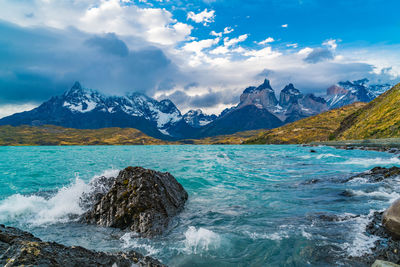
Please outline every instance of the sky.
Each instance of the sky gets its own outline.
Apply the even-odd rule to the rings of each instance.
[[[0,117],[33,108],[55,95],[61,94],[79,80],[84,87],[95,89],[107,95],[122,95],[135,91],[159,99],[169,98],[184,112],[190,109],[201,109],[207,113],[217,114],[227,107],[237,104],[241,92],[248,86],[260,84],[267,77],[278,94],[286,84],[292,83],[303,92],[322,95],[329,86],[340,81],[367,78],[374,82],[397,82],[400,76],[400,1],[392,0],[193,0],[0,0]]]

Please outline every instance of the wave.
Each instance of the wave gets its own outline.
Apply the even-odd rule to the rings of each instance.
[[[337,158],[341,158],[341,156],[328,153],[329,154],[321,154],[316,157],[317,159],[328,158],[332,157]]]
[[[89,193],[96,189],[94,181],[95,181],[101,177],[105,177],[109,178],[114,177],[118,174],[118,170],[111,169],[104,171],[101,175],[93,177],[89,183],[86,183],[77,176],[73,183],[58,190],[54,195],[49,198],[46,198],[42,196],[34,195],[29,196],[18,194],[13,195],[5,199],[0,202],[0,220],[3,222],[12,222],[16,221],[27,224],[36,225],[50,224],[70,221],[85,212],[85,210],[81,204],[81,198],[84,193]]]
[[[207,229],[201,227],[197,229],[191,225],[185,233],[185,238],[184,243],[186,252],[193,254],[200,254],[211,249],[215,250],[220,247],[221,243],[221,237],[217,234]]]
[[[400,159],[396,157],[388,158],[383,158],[377,157],[379,158],[355,158],[348,160],[347,161],[338,163],[338,164],[357,165],[361,165],[367,167],[372,166],[391,165],[400,165]]]
[[[384,199],[388,199],[390,203],[395,201],[395,200],[400,198],[400,194],[396,192],[387,192],[383,190],[385,189],[379,188],[377,191],[367,192],[360,190],[350,190],[353,195],[358,196],[367,196],[373,198]]]
[[[160,249],[157,249],[152,246],[148,244],[147,245],[148,240],[142,238],[138,238],[137,234],[135,233],[125,233],[120,239],[123,243],[123,248],[127,248],[140,249],[146,251],[146,256],[150,256],[158,254],[160,251]]]
[[[252,232],[247,232],[248,236],[252,239],[254,240],[261,239],[267,239],[275,241],[280,241],[284,239],[289,238],[289,234],[285,231],[281,231],[277,232],[269,234]]]
[[[316,159],[333,158],[340,158],[343,156],[336,155],[329,153],[325,154],[321,154],[307,155],[300,156],[299,158],[306,159],[316,158]]]
[[[375,210],[371,210],[369,214],[358,217],[350,220],[354,222],[355,227],[354,231],[350,232],[350,234],[353,233],[353,239],[352,243],[344,243],[344,248],[349,256],[356,257],[360,257],[366,254],[370,254],[372,252],[371,250],[375,245],[374,243],[380,238],[373,235],[368,235],[365,231],[366,227],[372,220]]]

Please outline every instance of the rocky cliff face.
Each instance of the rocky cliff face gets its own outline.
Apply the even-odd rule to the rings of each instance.
[[[149,257],[145,257],[141,254],[133,251],[112,253],[97,252],[86,249],[82,247],[69,247],[53,242],[44,242],[38,238],[27,232],[22,231],[16,228],[0,225],[0,264],[7,267],[18,266],[77,266],[98,267],[102,266],[107,267],[111,266],[120,267],[142,266],[153,267],[162,267],[164,265],[158,261]]]
[[[263,83],[257,87],[249,87],[245,89],[243,93],[240,97],[240,102],[238,108],[244,107],[248,105],[253,105],[257,107],[266,109],[270,112],[274,110],[278,102],[276,98],[275,93],[270,84],[269,80],[265,79]]]
[[[183,119],[184,119],[186,123],[195,128],[200,128],[214,121],[217,117],[216,115],[207,115],[203,113],[200,109],[196,109],[198,110],[190,110],[185,114],[183,115]]]
[[[356,102],[369,102],[388,90],[393,86],[387,83],[380,84],[376,84],[372,83],[367,79],[360,79],[362,80],[350,81],[342,81],[337,84],[332,86],[327,89],[327,93],[325,99],[330,109],[340,107]]]
[[[114,181],[110,189],[103,195],[96,191],[95,200],[99,199],[90,210],[82,216],[82,221],[84,222],[134,231],[145,237],[149,237],[161,234],[168,226],[170,220],[183,209],[185,203],[188,198],[188,194],[170,173],[163,173],[139,167],[128,167],[120,172]]]
[[[290,84],[284,87],[280,94],[279,104],[282,108],[286,108],[291,105],[293,104],[297,104],[300,99],[304,97],[303,96],[299,90],[295,88],[293,84],[290,83]]]

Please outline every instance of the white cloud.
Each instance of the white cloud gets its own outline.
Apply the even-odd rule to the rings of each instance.
[[[14,104],[0,105],[0,118],[2,118],[13,114],[19,112],[28,111],[33,109],[38,106],[33,104],[27,103],[29,104]]]
[[[210,35],[218,37],[222,37],[223,33],[221,32],[215,32],[214,30],[210,32]]]
[[[291,44],[286,44],[287,47],[293,48],[297,48],[298,46],[298,44],[296,43],[289,43]]]
[[[248,37],[248,34],[243,34],[236,38],[233,38],[229,39],[228,37],[224,38],[224,44],[226,47],[230,47],[237,44],[237,43],[245,41]]]
[[[213,10],[208,11],[206,8],[205,10],[197,14],[191,11],[187,14],[187,19],[193,20],[194,22],[199,23],[203,23],[204,26],[208,26],[210,22],[211,23],[214,22],[215,16],[215,11]]]
[[[306,55],[310,54],[313,50],[312,48],[308,47],[302,49],[297,53],[300,55]]]
[[[263,45],[270,43],[275,41],[274,38],[270,37],[266,38],[265,40],[258,42],[258,44]]]
[[[188,43],[183,46],[183,50],[196,53],[197,54],[201,53],[203,49],[208,48],[218,43],[219,42],[219,38],[215,38],[217,39],[207,39],[199,41],[195,41]]]
[[[335,50],[336,49],[338,45],[337,44],[337,40],[333,39],[328,39],[330,40],[327,40],[322,43],[323,45],[328,47],[332,49],[333,50]]]
[[[234,31],[234,29],[230,27],[225,27],[223,32],[224,34],[228,34]]]
[[[163,45],[172,45],[185,40],[191,34],[192,26],[177,21],[172,17],[172,13],[164,9],[158,8],[140,8],[132,3],[128,5],[118,0],[91,0],[73,1],[73,3],[66,1],[55,1],[33,0],[31,1],[20,1],[9,4],[5,4],[0,10],[0,19],[12,22],[22,26],[47,26],[62,29],[72,26],[84,31],[91,33],[106,33],[113,32],[119,35],[140,37],[148,41]],[[27,13],[32,13],[33,17],[26,17]]]
[[[283,28],[287,28],[288,26],[288,24],[284,24],[280,26]]]

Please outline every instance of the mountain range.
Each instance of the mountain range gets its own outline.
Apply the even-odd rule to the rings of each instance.
[[[281,127],[266,131],[261,131],[254,136],[247,139],[244,143],[251,144],[303,144],[313,142],[356,140],[391,138],[400,138],[400,84],[397,85],[380,95],[369,103],[356,102],[342,107],[330,110],[321,114],[291,123]]]
[[[25,125],[37,126],[42,125],[52,125],[80,129],[95,129],[112,127],[135,128],[152,137],[166,140],[191,139],[212,136],[231,134],[242,131],[260,129],[272,129],[300,119],[319,114],[324,111],[358,101],[369,102],[377,96],[388,89],[391,85],[370,85],[366,79],[352,82],[341,82],[327,89],[327,96],[319,97],[312,94],[302,94],[293,84],[289,84],[282,89],[278,99],[269,82],[266,78],[261,85],[246,88],[241,95],[239,104],[223,111],[219,116],[205,114],[200,110],[191,110],[182,115],[180,111],[173,102],[167,99],[159,101],[139,93],[133,93],[122,96],[106,96],[94,90],[83,88],[78,81],[62,95],[53,97],[33,110],[19,113],[0,119],[0,125],[10,125],[14,126]]]

